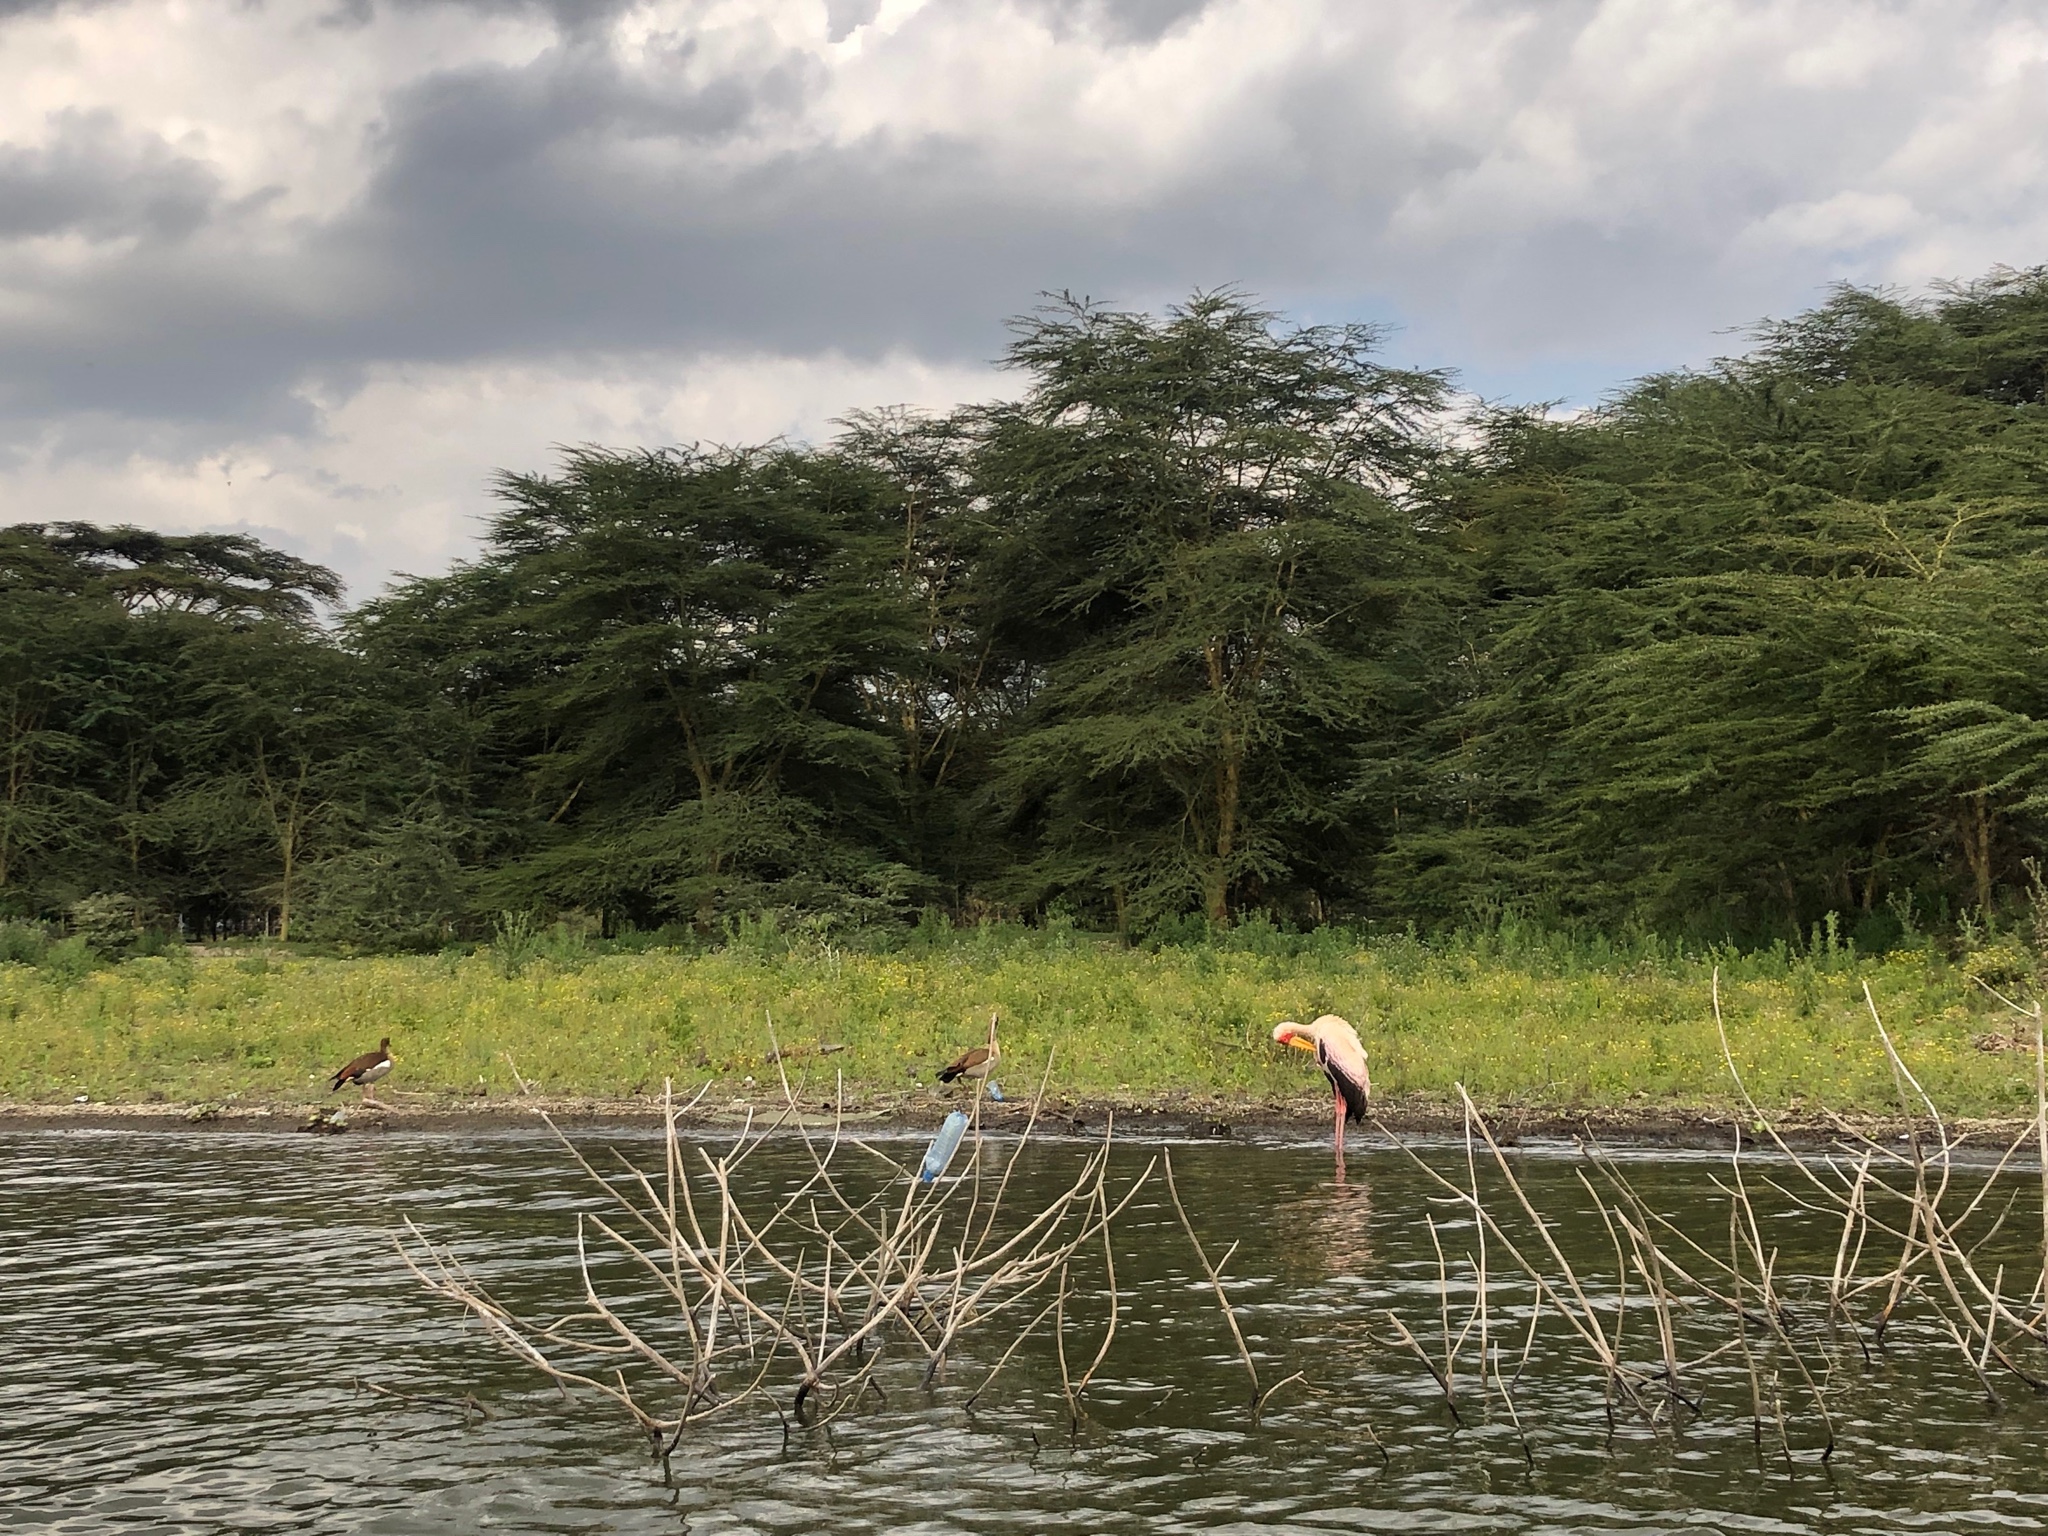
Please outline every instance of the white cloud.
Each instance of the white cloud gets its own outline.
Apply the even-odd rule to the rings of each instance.
[[[384,367],[346,388],[311,386],[304,392],[317,424],[308,433],[249,436],[194,451],[163,441],[123,452],[105,423],[84,442],[50,433],[0,469],[0,499],[29,518],[85,518],[174,530],[255,530],[342,571],[357,598],[373,594],[391,571],[430,572],[472,552],[495,472],[546,472],[560,447],[750,444],[773,440],[822,441],[852,401],[943,409],[963,398],[992,398],[1008,383],[986,370],[935,367],[905,356],[864,364],[830,356],[806,358],[627,355]]]
[[[535,13],[487,17],[458,5],[382,8],[369,24],[353,25],[331,4],[247,5],[238,0],[133,0],[83,9],[34,12],[6,21],[0,35],[0,143],[29,148],[45,142],[62,115],[103,112],[216,170],[231,198],[277,190],[267,216],[275,224],[324,217],[362,191],[375,165],[377,127],[390,92],[450,68],[523,64],[557,41],[557,32]]]
[[[274,528],[363,574],[436,564],[465,546],[492,467],[544,463],[549,442],[810,435],[850,406],[987,395],[1000,318],[1051,286],[1146,303],[1233,281],[1313,317],[1400,320],[1399,360],[1461,366],[1484,392],[1583,399],[1630,373],[1708,356],[1731,325],[1809,304],[1832,279],[1911,284],[2048,259],[2048,18],[2002,0],[1439,0],[342,0],[115,0],[0,19],[0,498],[12,515]]]
[[[1741,244],[1758,247],[1781,246],[1805,248],[1828,253],[1863,252],[1876,242],[1893,239],[1916,230],[1924,218],[1912,199],[1899,192],[1843,191],[1817,202],[1790,204],[1777,208],[1742,232]]]

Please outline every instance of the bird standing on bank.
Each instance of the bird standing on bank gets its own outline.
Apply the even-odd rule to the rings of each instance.
[[[975,1080],[979,1084],[984,1084],[1000,1061],[1000,1050],[997,1040],[998,1015],[992,1012],[987,1043],[967,1051],[938,1073],[940,1083],[949,1083],[963,1077]]]
[[[363,1104],[375,1106],[379,1103],[374,1096],[374,1084],[389,1074],[396,1059],[389,1052],[390,1038],[384,1037],[375,1051],[365,1053],[352,1060],[333,1075],[330,1092],[338,1091],[343,1084],[354,1083],[363,1090]]]
[[[1280,1023],[1273,1031],[1274,1042],[1313,1053],[1333,1088],[1335,1100],[1335,1157],[1338,1182],[1343,1180],[1344,1129],[1347,1120],[1363,1122],[1369,1107],[1371,1088],[1366,1052],[1351,1025],[1339,1016],[1327,1013],[1305,1026],[1290,1020]]]

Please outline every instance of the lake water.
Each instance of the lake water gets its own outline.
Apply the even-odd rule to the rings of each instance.
[[[1804,1532],[2040,1530],[2048,1521],[2048,1406],[2014,1384],[1995,1412],[1930,1317],[1910,1316],[1871,1364],[1847,1341],[1815,1335],[1811,1358],[1838,1362],[1827,1385],[1840,1445],[1829,1467],[1818,1465],[1819,1422],[1787,1382],[1789,1462],[1770,1427],[1758,1452],[1747,1373],[1729,1355],[1687,1379],[1704,1412],[1675,1429],[1605,1412],[1601,1379],[1555,1319],[1541,1333],[1517,1397],[1534,1457],[1464,1368],[1465,1429],[1453,1425],[1432,1377],[1389,1339],[1385,1308],[1440,1349],[1442,1303],[1425,1211],[1435,1211],[1455,1266],[1471,1235],[1401,1154],[1353,1148],[1347,1186],[1333,1187],[1326,1149],[1224,1142],[1175,1148],[1182,1195],[1212,1251],[1240,1244],[1228,1268],[1263,1379],[1306,1373],[1251,1424],[1242,1367],[1171,1208],[1145,1191],[1117,1230],[1123,1326],[1084,1425],[1070,1430],[1049,1346],[1032,1341],[972,1415],[960,1405],[1000,1347],[974,1339],[932,1391],[893,1377],[885,1400],[787,1438],[767,1405],[746,1405],[684,1442],[669,1486],[617,1409],[541,1382],[417,1284],[395,1256],[392,1234],[406,1215],[473,1260],[502,1299],[536,1315],[573,1309],[572,1214],[593,1202],[544,1133],[295,1135],[50,1131],[0,1134],[0,1529],[59,1532],[987,1532]],[[1518,1165],[1573,1258],[1612,1290],[1612,1249],[1584,1205],[1571,1154],[1528,1152]],[[1710,1241],[1726,1241],[1728,1204],[1709,1180],[1726,1162],[1683,1157],[1629,1163],[1647,1198]],[[1774,1197],[1761,1203],[1786,1244],[1781,1274],[1828,1272],[1836,1229]],[[1066,1183],[1087,1149],[1050,1141],[1027,1152],[1020,1198]],[[1529,1294],[1495,1256],[1497,1319],[1518,1355]],[[420,1398],[477,1398],[490,1418],[362,1391],[362,1378]],[[1731,1336],[1724,1316],[1684,1319],[1688,1357]],[[1655,1356],[1654,1319],[1640,1307],[1625,1344],[1632,1359]],[[798,1154],[772,1145],[756,1156],[762,1178],[796,1177]],[[1092,1355],[1101,1313],[1080,1299],[1074,1347]],[[1119,1151],[1113,1184],[1133,1174],[1157,1148],[1134,1144]],[[657,1151],[649,1139],[592,1133],[643,1159]]]

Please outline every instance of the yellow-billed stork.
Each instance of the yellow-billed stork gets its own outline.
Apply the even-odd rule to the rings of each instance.
[[[1371,1086],[1366,1053],[1354,1029],[1344,1018],[1328,1013],[1305,1025],[1286,1020],[1275,1027],[1272,1038],[1276,1043],[1312,1053],[1333,1087],[1335,1119],[1335,1153],[1338,1180],[1343,1178],[1344,1127],[1347,1120],[1363,1122],[1370,1106]]]

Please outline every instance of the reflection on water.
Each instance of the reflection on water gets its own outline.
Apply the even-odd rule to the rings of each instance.
[[[888,1402],[788,1440],[767,1408],[715,1423],[678,1456],[670,1490],[615,1412],[561,1399],[420,1293],[392,1253],[390,1232],[408,1214],[463,1253],[498,1295],[535,1316],[572,1308],[570,1213],[586,1204],[554,1148],[527,1135],[338,1137],[77,1133],[0,1135],[0,1528],[59,1531],[1123,1532],[1317,1532],[1408,1529],[1515,1532],[2038,1530],[2048,1516],[2048,1406],[2012,1395],[1990,1414],[1966,1368],[1928,1348],[1932,1324],[1904,1325],[1871,1367],[1846,1349],[1835,1404],[1841,1447],[1829,1469],[1813,1463],[1811,1426],[1791,1424],[1796,1465],[1753,1445],[1746,1376],[1701,1372],[1705,1418],[1674,1431],[1606,1420],[1600,1386],[1557,1327],[1540,1337],[1517,1398],[1536,1448],[1531,1469],[1505,1420],[1464,1383],[1468,1429],[1453,1431],[1433,1380],[1384,1336],[1387,1307],[1439,1351],[1444,1302],[1425,1213],[1438,1223],[1457,1328],[1471,1290],[1471,1225],[1398,1155],[1352,1146],[1346,1187],[1331,1185],[1328,1148],[1191,1145],[1174,1152],[1183,1199],[1213,1253],[1238,1243],[1227,1273],[1263,1381],[1305,1372],[1256,1428],[1248,1420],[1243,1369],[1170,1207],[1142,1195],[1119,1234],[1120,1333],[1088,1422],[1069,1434],[1048,1350],[1026,1349],[972,1416],[960,1408],[995,1352],[977,1344],[928,1395],[908,1376],[887,1379]],[[1708,1163],[1639,1166],[1645,1197],[1704,1232],[1727,1229]],[[1531,1157],[1525,1181],[1545,1209],[1580,1210],[1570,1161]],[[1050,1144],[1026,1158],[1023,1198],[1062,1184],[1084,1152]],[[1827,1270],[1833,1233],[1816,1229],[1785,1271]],[[1607,1238],[1566,1221],[1558,1234],[1592,1269]],[[1505,1288],[1496,1299],[1499,1326],[1526,1327],[1527,1294]],[[1085,1355],[1105,1313],[1097,1296],[1074,1308]],[[470,1394],[490,1410],[482,1423],[436,1401]],[[421,1400],[408,1403],[356,1390],[361,1377]],[[1692,1354],[1716,1337],[1712,1319],[1693,1319]],[[1636,1352],[1653,1352],[1650,1323],[1630,1321]]]
[[[1293,1192],[1274,1202],[1264,1218],[1273,1237],[1280,1277],[1291,1286],[1314,1286],[1339,1276],[1365,1277],[1374,1265],[1373,1232],[1373,1174],[1365,1157],[1353,1157],[1344,1184],[1324,1184]]]

